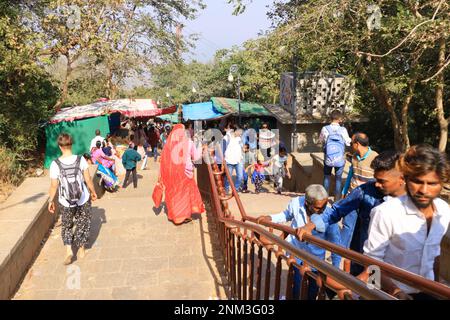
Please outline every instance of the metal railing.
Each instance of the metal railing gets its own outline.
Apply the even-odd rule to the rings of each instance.
[[[450,299],[450,288],[440,283],[429,280],[404,270],[368,257],[359,253],[309,235],[303,236],[305,241],[344,257],[345,272],[307,252],[299,249],[285,240],[288,235],[296,236],[296,229],[283,225],[262,221],[259,224],[256,218],[248,216],[234,186],[229,172],[225,163],[220,170],[218,164],[214,163],[212,153],[206,156],[207,161],[198,168],[199,177],[208,177],[208,179],[198,179],[199,187],[203,197],[210,206],[209,214],[217,227],[219,242],[225,259],[226,273],[230,286],[230,298],[246,300],[265,299],[293,299],[294,277],[294,268],[298,269],[301,275],[300,294],[299,299],[307,299],[309,286],[314,280],[318,288],[318,299],[322,300],[327,298],[327,291],[336,293],[338,299],[353,299],[357,297],[365,299],[395,299],[395,298],[349,274],[350,261],[366,266],[375,265],[379,267],[381,272],[392,278],[405,284],[442,299]],[[229,203],[234,198],[239,211],[237,217],[232,216]],[[223,180],[224,173],[232,191],[231,195],[226,195]],[[281,231],[280,236],[275,235],[273,231]],[[296,258],[301,259],[304,263],[298,264]]]

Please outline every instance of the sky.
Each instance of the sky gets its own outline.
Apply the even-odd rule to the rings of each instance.
[[[232,15],[233,10],[233,6],[228,4],[226,0],[204,0],[207,8],[199,13],[197,19],[185,22],[184,34],[200,34],[196,46],[190,54],[184,55],[188,61],[195,60],[203,62],[207,62],[211,60],[218,49],[226,48],[230,48],[234,45],[240,45],[247,40],[256,38],[260,31],[266,31],[270,26],[270,22],[266,16],[267,9],[266,6],[272,4],[273,0],[255,0],[247,6],[247,10],[242,14],[238,16]]]

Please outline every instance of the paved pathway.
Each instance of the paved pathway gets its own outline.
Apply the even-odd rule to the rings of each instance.
[[[65,252],[61,238],[61,227],[54,227],[13,299],[202,299],[227,299],[227,289],[222,284],[227,282],[223,276],[223,262],[221,253],[217,246],[216,231],[213,224],[209,224],[205,213],[188,224],[177,226],[168,221],[165,212],[155,212],[151,198],[152,189],[157,179],[159,164],[149,161],[148,170],[138,171],[139,177],[138,189],[134,190],[131,184],[127,189],[114,194],[108,193],[93,204],[93,220],[90,245],[85,258],[77,260],[69,266],[62,265]],[[248,214],[254,216],[277,213],[285,209],[290,199],[297,194],[287,193],[277,195],[268,181],[264,185],[266,192],[254,195],[253,185],[249,185],[251,193],[239,195]],[[232,199],[230,202],[233,213],[238,217],[237,207]]]
[[[60,235],[62,229],[58,226],[53,229],[32,266],[29,270],[14,299],[226,299],[225,289],[222,285],[223,279],[217,270],[223,268],[220,253],[216,247],[215,232],[212,224],[208,224],[206,214],[191,223],[177,226],[168,221],[165,212],[154,213],[151,192],[157,176],[158,166],[150,160],[148,170],[138,172],[140,176],[138,189],[134,190],[131,185],[126,189],[114,194],[106,193],[104,197],[93,204],[93,224],[90,247],[85,258],[74,262],[70,267],[62,264],[65,252]]]

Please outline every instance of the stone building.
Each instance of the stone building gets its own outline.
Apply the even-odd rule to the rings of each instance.
[[[280,104],[265,104],[266,109],[277,119],[280,140],[284,142],[292,157],[292,167],[291,172],[293,179],[285,179],[284,186],[287,190],[301,192],[311,183],[323,183],[323,151],[322,146],[319,142],[319,137],[322,127],[330,123],[330,113],[337,108],[344,113],[345,125],[349,130],[352,123],[366,121],[353,110],[354,100],[354,85],[351,80],[342,75],[335,73],[313,72],[298,73],[296,93],[296,105],[293,104],[293,73],[282,73],[280,84]],[[292,133],[295,127],[297,134],[297,143],[293,149]],[[344,173],[345,180],[349,164],[347,163]],[[331,192],[335,183],[331,182]]]
[[[272,113],[277,120],[277,127],[279,130],[281,140],[285,142],[290,152],[299,152],[303,153],[316,152],[321,152],[321,147],[318,143],[318,140],[321,128],[329,122],[329,115],[333,110],[338,109],[344,113],[347,122],[359,122],[362,120],[355,112],[353,108],[354,100],[354,85],[350,80],[342,75],[335,73],[313,72],[304,72],[297,75],[296,102],[295,109],[293,102],[293,73],[283,73],[281,77],[280,86],[280,102],[278,105],[268,104],[265,105],[268,111]],[[296,149],[291,151],[291,135],[294,129],[294,113],[295,111],[296,128],[298,135],[298,143]]]

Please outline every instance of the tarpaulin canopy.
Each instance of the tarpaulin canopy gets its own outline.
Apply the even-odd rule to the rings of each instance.
[[[159,116],[156,118],[166,121],[170,121],[172,123],[179,123],[178,112],[174,112],[176,113],[167,114]]]
[[[121,99],[117,100],[97,102],[88,105],[65,108],[61,109],[55,116],[50,119],[49,123],[56,123],[64,121],[71,121],[116,113],[120,113],[128,117],[149,117],[172,113],[176,111],[176,106],[161,109],[157,106],[156,102],[151,99]]]
[[[224,114],[228,113],[232,113],[234,114],[238,113],[239,109],[239,104],[237,99],[224,98],[220,97],[212,97],[211,100],[215,109],[219,112]],[[262,104],[241,101],[241,114],[245,116],[273,116]]]
[[[215,108],[212,101],[208,101],[210,102],[205,102],[189,104],[183,105],[183,118],[185,121],[192,120],[212,120],[221,118],[227,116],[228,112],[221,113]]]
[[[109,116],[100,116],[74,121],[63,121],[56,123],[47,125],[45,128],[46,136],[46,145],[44,165],[45,168],[49,168],[52,161],[60,156],[61,152],[58,146],[57,140],[60,133],[67,133],[72,136],[73,140],[72,153],[80,155],[90,152],[90,147],[91,139],[95,137],[95,132],[98,128],[104,138],[110,131]]]

